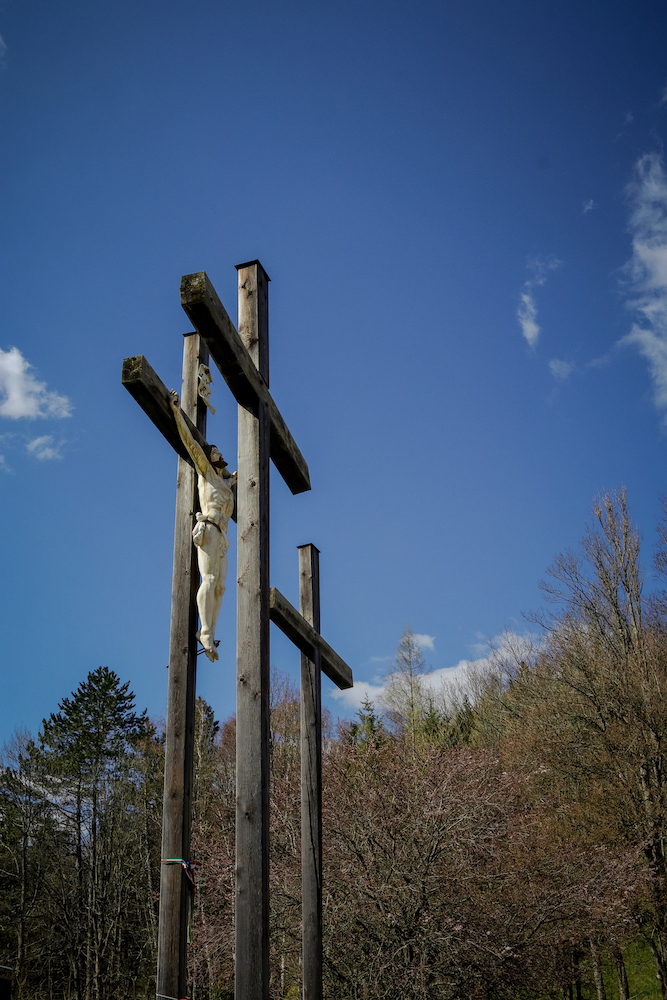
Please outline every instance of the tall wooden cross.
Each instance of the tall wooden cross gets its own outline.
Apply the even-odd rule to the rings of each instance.
[[[269,583],[269,457],[294,494],[310,489],[308,468],[268,390],[268,277],[258,260],[238,266],[239,330],[235,329],[204,271],[182,278],[180,300],[195,329],[185,340],[181,410],[193,437],[209,456],[212,447],[206,442],[206,406],[197,393],[197,373],[212,357],[238,402],[237,569],[237,709],[235,971],[235,1000],[264,1000],[268,997],[269,733],[269,618],[275,621],[302,650],[302,683],[306,661],[308,709],[301,728],[311,790],[302,800],[309,811],[309,829],[321,830],[319,665],[342,687],[352,686],[351,671],[319,636],[319,585],[312,551],[310,576],[302,570],[301,615]],[[167,720],[157,985],[156,994],[160,1000],[181,1000],[186,991],[187,927],[191,893],[190,836],[196,666],[196,594],[199,577],[190,534],[197,509],[196,475],[177,429],[166,388],[142,355],[124,360],[122,382],[179,455],[177,489]],[[304,869],[304,884],[315,885],[303,927],[316,925],[315,933],[304,934],[304,967],[316,969],[303,993],[308,1000],[321,996],[321,839],[319,831]]]

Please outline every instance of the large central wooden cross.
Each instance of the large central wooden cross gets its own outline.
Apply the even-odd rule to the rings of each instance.
[[[302,829],[321,830],[321,747],[320,666],[340,688],[353,686],[351,670],[319,635],[319,580],[314,546],[300,547],[301,614],[269,583],[269,457],[294,494],[311,489],[307,466],[268,390],[268,277],[258,260],[238,266],[239,316],[237,332],[204,271],[182,278],[181,303],[196,330],[185,338],[181,409],[192,436],[209,456],[212,447],[206,442],[206,406],[197,393],[197,373],[213,359],[238,403],[237,560],[237,736],[236,809],[235,1000],[267,1000],[269,977],[268,837],[269,833],[269,620],[273,620],[302,650]],[[157,998],[180,1000],[186,993],[187,925],[191,901],[190,838],[195,689],[198,570],[191,535],[197,504],[196,476],[170,408],[168,391],[142,355],[124,360],[122,382],[179,455],[174,553],[167,721],[158,957]],[[321,835],[302,837],[304,905],[304,998],[314,1000],[321,996]]]

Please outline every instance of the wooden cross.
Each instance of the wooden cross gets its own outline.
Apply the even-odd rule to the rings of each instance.
[[[319,1000],[322,996],[322,790],[321,767],[321,669],[341,689],[353,687],[352,671],[320,636],[319,550],[312,544],[299,546],[300,614],[275,587],[270,590],[270,619],[301,649],[300,724],[301,764],[301,849],[302,871],[302,946],[303,1000]]]
[[[294,494],[310,489],[308,468],[268,390],[268,277],[258,260],[238,266],[239,330],[235,329],[204,271],[182,278],[181,303],[196,330],[185,341],[181,409],[193,437],[208,455],[212,447],[206,441],[206,404],[196,396],[197,373],[213,359],[238,402],[237,567],[237,695],[235,973],[235,1000],[267,1000],[269,981],[268,946],[269,800],[269,618],[275,620],[311,660],[314,684],[319,688],[319,664],[342,687],[352,686],[351,671],[319,636],[319,598],[302,599],[302,611],[313,620],[309,622],[269,585],[269,457]],[[197,506],[195,472],[177,430],[166,388],[142,355],[124,360],[122,382],[179,455],[165,760],[165,781],[159,927],[157,997],[180,1000],[186,992],[186,932],[190,899],[190,822],[196,664],[196,597],[198,574],[190,535]],[[303,727],[310,734],[309,754],[319,758],[320,709],[318,700],[313,723]],[[320,893],[319,978],[321,993],[321,897]],[[310,747],[316,732],[319,749]]]

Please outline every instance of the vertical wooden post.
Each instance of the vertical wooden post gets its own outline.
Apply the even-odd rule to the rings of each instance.
[[[316,651],[312,662],[305,654],[301,654],[301,794],[302,912],[303,1000],[322,1000],[322,841],[321,780],[321,683],[320,652]],[[319,550],[312,544],[299,547],[300,613],[320,633]]]
[[[179,456],[178,463],[174,550],[165,757],[162,842],[162,859],[190,861],[191,803],[195,713],[197,607],[196,597],[199,581],[197,560],[192,540],[194,513],[198,510],[197,479],[194,468]],[[187,989],[187,930],[191,900],[190,881],[182,863],[161,864],[157,981],[157,997],[185,998]],[[199,363],[208,364],[208,349],[197,333],[185,335],[181,403],[183,410],[206,436],[206,407],[197,395]]]
[[[238,421],[237,553],[237,674],[236,809],[235,1000],[267,1000],[269,981],[269,514],[269,462],[270,428],[267,404],[257,401],[252,411],[239,406]],[[238,331],[264,381],[268,386],[268,277],[258,260],[238,266]]]

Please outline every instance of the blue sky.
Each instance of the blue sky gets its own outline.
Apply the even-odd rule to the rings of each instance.
[[[578,544],[596,492],[625,485],[650,558],[661,494],[667,491],[667,61],[664,46],[667,11],[659,2],[366,2],[254,4],[251,8],[210,0],[95,3],[4,0],[0,14],[0,186],[2,202],[0,277],[0,532],[3,695],[0,701],[0,738],[21,724],[33,729],[98,664],[115,670],[156,718],[165,712],[175,479],[175,455],[119,383],[122,358],[142,352],[169,387],[180,385],[182,334],[190,328],[177,295],[181,274],[206,270],[231,315],[236,316],[236,263],[259,257],[271,277],[271,391],[310,467],[313,491],[293,498],[277,474],[272,477],[271,582],[298,603],[297,544],[313,542],[321,549],[322,631],[363,683],[378,684],[406,623],[425,637],[425,658],[438,671],[482,655],[484,639],[528,628],[521,615],[540,606],[539,580],[558,551]],[[222,719],[234,711],[234,599],[230,585],[219,620],[221,662],[200,664],[199,689]],[[227,388],[215,371],[208,439],[234,455],[236,410]],[[273,629],[272,662],[297,677],[298,655]],[[327,682],[324,701],[336,715],[354,707],[333,699]]]

